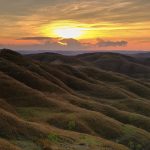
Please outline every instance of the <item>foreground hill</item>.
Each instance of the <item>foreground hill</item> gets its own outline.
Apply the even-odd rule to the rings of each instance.
[[[102,149],[115,150],[126,150],[130,149],[137,150],[150,150],[150,100],[150,84],[143,82],[140,78],[135,79],[126,75],[126,72],[121,74],[104,70],[100,67],[94,64],[93,60],[96,59],[100,61],[102,58],[97,56],[93,58],[93,54],[87,54],[88,58],[83,55],[72,57],[48,53],[23,56],[13,51],[4,49],[0,51],[0,149],[7,150],[54,150],[58,149],[63,150],[69,149],[70,150],[98,150]],[[148,67],[141,70],[144,76],[149,71]],[[124,57],[130,60],[130,62],[135,63],[130,57],[119,55],[119,57]],[[138,69],[143,68],[142,64],[138,64]]]

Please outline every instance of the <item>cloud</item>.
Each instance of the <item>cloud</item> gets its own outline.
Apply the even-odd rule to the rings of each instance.
[[[20,44],[15,44],[3,45],[3,47],[5,47],[18,50],[27,50],[25,49],[30,50],[86,50],[84,49],[88,48],[86,44],[82,43],[78,40],[70,38],[66,39],[59,38],[45,37],[21,37],[23,38],[16,39],[16,43],[18,40]],[[25,44],[24,45],[24,40],[25,40]],[[23,44],[21,44],[22,42]]]
[[[1,45],[0,47],[4,47],[19,50],[81,50],[100,49],[104,47],[106,48],[119,47],[124,47],[128,45],[128,42],[123,40],[117,41],[110,41],[112,40],[107,41],[102,39],[98,39],[96,43],[89,43],[86,41],[82,41],[71,38],[67,39],[58,38],[46,37],[23,37],[18,39],[17,39],[15,43],[19,40],[19,45],[17,44]],[[24,41],[25,39],[25,43]]]
[[[57,42],[61,39],[59,38],[45,37],[41,37],[43,36],[39,37],[41,36],[37,37],[39,36],[35,37],[23,37],[16,40],[21,40],[25,41],[23,40],[31,42],[29,41],[37,41],[38,43],[45,44],[59,43]]]
[[[138,26],[139,31],[144,28],[149,27],[150,9],[150,0],[104,0],[106,1],[98,0],[68,0],[26,0],[22,1],[18,0],[0,0],[0,23],[1,33],[0,37],[9,37],[14,38],[24,36],[42,36],[40,29],[45,26],[50,24],[55,21],[60,20],[75,20],[83,24],[91,25],[97,23],[99,24],[99,27],[95,27],[96,31],[101,30],[102,23],[106,23],[109,25],[113,24],[113,27],[106,26],[107,29],[111,29],[115,28],[117,30],[120,26],[125,27],[130,26],[126,29],[134,29],[135,26]],[[146,30],[143,32],[148,33]],[[147,21],[147,25],[145,24]],[[134,31],[132,35],[135,33]]]
[[[76,48],[79,47],[83,47],[83,44],[78,40],[71,38],[64,39],[60,38],[46,37],[23,37],[16,40],[25,40],[30,42],[31,41],[38,41],[40,45],[41,44],[44,44],[49,45],[54,44],[60,46],[68,47],[72,48],[72,47]]]
[[[51,40],[53,38],[49,37],[23,37],[18,39],[19,40],[36,40],[40,41],[45,40]]]
[[[20,20],[24,15],[28,18],[31,16],[41,16],[43,19],[38,21],[41,22],[44,18],[50,22],[53,20],[75,19],[80,20],[96,20],[102,22],[112,21],[113,22],[135,22],[139,20],[142,21],[149,21],[150,13],[150,1],[148,0],[133,0],[135,1],[127,0],[104,0],[106,1],[98,0],[84,0],[80,1],[74,0],[42,0],[28,0],[22,1],[18,0],[14,0],[11,2],[8,0],[3,1],[1,0],[0,3],[0,15],[7,15],[7,18],[11,18],[12,16],[16,16],[20,17]],[[33,20],[35,19],[34,17]]]
[[[60,40],[61,43],[65,43],[63,44],[66,45],[68,47],[72,47],[76,48],[79,47],[83,47],[83,44],[79,41],[72,38],[68,38],[70,39],[64,39]]]
[[[97,42],[97,46],[102,47],[123,47],[128,45],[128,42],[126,41],[121,40],[123,41],[108,41],[100,40]]]

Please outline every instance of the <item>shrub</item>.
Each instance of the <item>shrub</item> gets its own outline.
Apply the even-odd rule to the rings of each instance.
[[[60,138],[59,136],[53,133],[50,133],[48,136],[48,140],[50,140],[52,142],[59,142]]]
[[[73,120],[72,120],[68,122],[68,129],[70,130],[74,130],[76,127],[76,122]]]

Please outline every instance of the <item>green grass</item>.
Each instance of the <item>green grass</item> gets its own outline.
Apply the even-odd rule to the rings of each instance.
[[[31,141],[27,140],[16,140],[11,142],[13,143],[19,147],[23,150],[42,150],[40,146],[41,145],[38,145],[35,143]]]
[[[73,120],[72,120],[68,122],[68,129],[71,130],[75,130],[76,126],[76,122]]]
[[[92,137],[87,135],[81,135],[80,137],[80,141],[81,143],[85,143],[89,145],[97,145],[101,147],[103,144],[99,141]]]
[[[60,142],[60,136],[54,133],[50,133],[50,135],[49,133],[47,137],[49,141],[56,143]]]

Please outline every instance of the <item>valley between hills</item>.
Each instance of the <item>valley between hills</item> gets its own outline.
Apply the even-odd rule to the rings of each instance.
[[[150,150],[150,57],[146,58],[142,55],[129,56],[116,53],[90,53],[73,56],[67,56],[55,53],[44,53],[24,55],[9,49],[2,49],[0,52],[0,150],[131,150]]]

